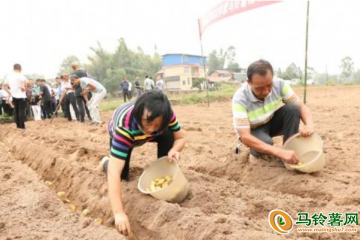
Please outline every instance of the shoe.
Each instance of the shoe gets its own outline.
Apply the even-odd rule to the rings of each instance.
[[[108,158],[110,157],[106,156],[102,158],[98,166],[96,167],[96,171],[101,172],[105,171],[102,169],[104,169],[103,166],[104,168],[104,163],[110,159]]]

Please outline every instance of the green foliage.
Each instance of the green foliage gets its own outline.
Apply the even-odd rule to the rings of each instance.
[[[194,78],[192,81],[192,87],[194,88],[198,88],[200,92],[202,90],[201,88],[201,84],[207,81],[206,80],[205,78]]]
[[[3,113],[2,117],[0,114],[0,123],[12,123],[14,121],[13,117],[8,116],[6,113]]]
[[[120,85],[120,81],[125,75],[126,77],[126,73],[124,69],[119,68],[117,69],[107,69],[106,73],[106,77],[103,81],[103,83],[105,87],[112,96],[115,96],[116,92],[117,92],[120,90],[119,83]]]
[[[151,76],[155,76],[156,72],[160,70],[162,66],[161,56],[157,52],[152,56],[145,54],[142,49],[138,47],[136,52],[128,48],[125,41],[123,38],[121,38],[116,49],[113,53],[108,52],[103,49],[99,42],[97,46],[90,49],[94,52],[94,55],[88,57],[90,64],[84,65],[89,74],[104,85],[109,93],[114,97],[119,90],[119,85],[123,77],[126,76],[130,81],[138,77],[143,80],[146,75]]]
[[[220,83],[217,89],[219,90],[211,91],[209,92],[209,96],[210,102],[215,102],[230,101],[230,100],[235,92],[235,91],[241,86],[224,83]],[[207,103],[208,100],[206,91],[201,91],[203,92],[198,93],[200,92],[190,94],[170,95],[168,96],[171,101],[174,101],[180,104],[198,104]]]
[[[292,79],[297,79],[301,78],[302,73],[299,67],[297,67],[295,63],[291,63],[286,69],[285,72],[282,72],[280,68],[279,70],[278,68],[277,75],[279,78],[291,80]]]
[[[354,70],[354,64],[351,57],[347,56],[348,57],[343,58],[340,67],[342,71],[341,76],[344,78],[343,81],[348,80],[349,78],[352,74]]]
[[[228,64],[226,69],[230,70],[239,69],[240,67],[238,63],[236,62],[232,62]]]
[[[352,77],[354,85],[355,84],[360,84],[360,70],[358,70],[354,73],[353,73]]]
[[[236,50],[234,46],[230,46],[226,51],[223,51],[223,49],[220,49],[218,53],[215,49],[209,55],[207,63],[209,72],[211,72],[215,70],[224,69],[226,64],[228,69],[239,68],[239,64],[235,62],[236,56]]]
[[[30,80],[35,81],[38,79],[45,79],[44,75],[38,74],[27,74],[25,75],[28,80],[32,79]]]
[[[101,111],[112,111],[114,110],[124,103],[123,99],[121,98],[114,98],[110,99],[106,99],[101,102],[100,107]]]
[[[71,67],[71,64],[74,62],[78,62],[80,63],[78,58],[77,57],[72,55],[73,56],[70,56],[63,60],[62,64],[60,66],[58,74],[59,76],[66,72],[71,74],[73,71]]]

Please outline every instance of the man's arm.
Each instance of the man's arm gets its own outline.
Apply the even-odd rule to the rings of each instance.
[[[10,98],[12,96],[10,91],[9,88],[8,84],[3,83],[5,84],[3,84],[3,88],[8,94]]]
[[[238,129],[238,132],[240,137],[243,144],[252,149],[263,154],[276,156],[277,157],[283,160],[288,163],[292,164],[296,164],[298,161],[298,157],[297,157],[295,152],[291,150],[285,150],[268,144],[251,135],[251,130],[246,128],[242,129]]]
[[[96,86],[94,84],[90,83],[88,83],[87,86],[87,91],[91,91],[90,92],[95,90],[96,88]]]
[[[96,88],[96,86],[90,83],[89,82],[86,86],[88,87],[84,89],[83,92],[83,96],[87,94],[89,92],[91,92],[95,90]]]
[[[312,135],[314,132],[314,125],[311,113],[308,107],[300,101],[299,100],[298,104],[300,111],[300,115],[301,119],[305,126],[303,127],[305,128],[300,129],[300,132],[301,136],[306,137]]]

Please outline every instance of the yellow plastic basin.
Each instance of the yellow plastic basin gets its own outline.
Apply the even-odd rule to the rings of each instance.
[[[139,179],[138,183],[138,187],[139,191],[143,193],[152,195],[155,199],[163,200],[174,203],[181,203],[185,199],[188,194],[189,190],[189,183],[181,171],[177,163],[168,159],[168,157],[162,157],[151,164],[142,174]],[[171,175],[173,176],[172,180],[169,185],[163,188],[156,191],[148,192],[146,190],[154,179],[160,176],[164,176],[166,175]]]
[[[299,161],[305,164],[301,166],[285,163],[286,167],[292,169],[299,171],[308,173],[317,172],[323,169],[325,165],[325,155],[323,152],[323,142],[321,138],[317,133],[314,133],[310,136],[305,138],[300,136],[300,134],[297,134],[289,138],[284,144],[283,148],[287,150],[294,150],[299,158]]]

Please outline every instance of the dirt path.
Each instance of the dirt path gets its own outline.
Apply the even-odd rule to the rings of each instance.
[[[324,148],[327,158],[327,164],[323,172],[312,174],[302,174],[286,170],[277,158],[254,165],[250,165],[247,160],[250,151],[244,146],[239,156],[234,153],[236,139],[232,126],[230,102],[211,104],[210,108],[201,105],[195,106],[177,106],[173,107],[188,138],[187,146],[182,155],[181,168],[191,184],[190,196],[181,204],[172,204],[156,200],[139,192],[135,186],[145,164],[155,160],[156,146],[150,143],[134,150],[131,166],[131,180],[124,183],[124,196],[125,208],[131,220],[132,227],[139,239],[207,239],[352,239],[360,239],[360,234],[320,234],[298,233],[294,229],[288,236],[280,236],[270,228],[267,220],[269,212],[274,209],[281,209],[287,212],[295,219],[297,212],[322,213],[360,211],[360,151],[358,147],[360,136],[359,120],[360,86],[334,87],[311,88],[308,93],[308,105],[312,111],[317,130],[324,141]],[[6,154],[1,154],[0,163],[0,222],[6,224],[0,230],[0,236],[27,239],[97,239],[121,239],[112,227],[113,222],[110,204],[107,198],[107,188],[105,176],[93,170],[100,159],[108,153],[108,137],[105,126],[97,127],[75,123],[69,123],[63,119],[56,119],[52,125],[47,122],[28,122],[26,131],[16,130],[13,125],[0,125],[0,141],[5,144],[1,153],[6,153],[6,148],[10,148],[13,159],[9,159]],[[75,205],[91,209],[90,218],[78,217],[79,213],[72,213],[67,205],[62,203],[55,194],[59,191],[65,191],[67,196]],[[83,228],[86,220],[99,217],[105,219],[105,226],[100,226],[89,220],[91,224]],[[50,180],[54,184],[50,189],[42,183]],[[108,119],[111,113],[104,113],[104,119]],[[282,139],[276,138],[276,145],[280,144]]]

